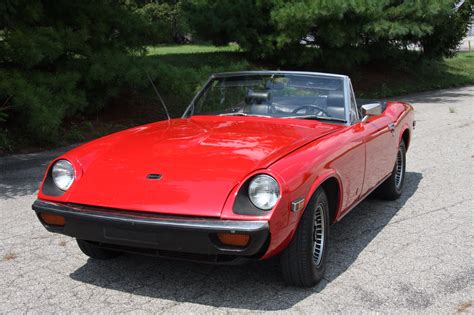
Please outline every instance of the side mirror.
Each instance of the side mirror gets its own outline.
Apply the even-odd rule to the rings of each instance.
[[[377,116],[382,114],[382,107],[380,103],[372,103],[370,104],[366,104],[361,106],[362,122],[366,122],[369,117],[372,116]]]

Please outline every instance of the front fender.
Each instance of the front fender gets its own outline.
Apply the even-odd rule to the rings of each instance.
[[[329,169],[324,173],[317,177],[310,189],[305,200],[309,201],[318,188],[324,184],[328,180],[333,178],[336,180],[338,187],[336,207],[335,208],[330,219],[332,224],[336,222],[341,213],[341,209],[343,192],[343,187],[341,183],[341,179],[338,173],[333,169]],[[326,192],[326,194],[331,195],[333,192]],[[306,203],[305,208],[306,208]]]
[[[288,201],[288,205],[286,210],[288,214],[286,226],[282,229],[280,224],[277,229],[272,229],[272,224],[270,221],[270,231],[272,236],[272,240],[268,249],[262,259],[266,259],[278,254],[288,246],[294,235],[303,214],[311,198],[318,188],[327,180],[333,178],[337,180],[339,186],[339,190],[342,192],[341,182],[338,173],[333,169],[326,169],[318,175],[314,181],[309,182],[307,186],[309,187],[304,194],[304,206],[303,210],[296,212],[291,211],[291,202],[299,198],[292,198]],[[336,204],[341,205],[341,200]],[[339,199],[341,198],[342,194],[339,194]],[[338,207],[337,212],[339,212],[339,205]]]

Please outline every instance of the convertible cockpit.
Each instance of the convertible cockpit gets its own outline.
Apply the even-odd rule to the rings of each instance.
[[[214,75],[194,101],[193,105],[185,115],[248,115],[269,116],[279,118],[289,118],[308,117],[332,119],[339,121],[346,121],[347,110],[349,101],[346,95],[350,94],[342,76],[323,74],[306,74],[282,72],[257,73],[250,72],[237,75]]]

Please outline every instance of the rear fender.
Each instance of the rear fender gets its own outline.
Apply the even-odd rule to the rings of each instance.
[[[414,116],[413,109],[409,104],[405,104],[407,105],[407,110],[405,113],[397,123],[398,124],[400,125],[399,132],[399,139],[398,143],[401,143],[403,139],[403,135],[408,129],[408,139],[407,143],[405,143],[407,151],[411,143],[411,139],[414,127]]]
[[[408,130],[409,136],[409,140],[411,136],[411,132],[410,129],[408,125],[408,123],[404,123],[401,128],[400,131],[399,135],[399,139],[398,143],[400,144],[403,140],[403,134],[404,134],[406,130]],[[408,143],[405,143],[406,147],[406,149],[408,149],[409,143],[411,141],[408,141]]]

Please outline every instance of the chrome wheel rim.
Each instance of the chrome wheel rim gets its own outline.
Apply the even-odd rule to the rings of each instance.
[[[400,189],[403,182],[404,174],[404,159],[401,148],[399,150],[397,155],[397,159],[395,167],[395,185],[398,191]]]
[[[313,242],[313,259],[317,267],[320,265],[322,260],[325,242],[325,222],[323,206],[322,204],[319,204],[315,211],[314,227]]]

